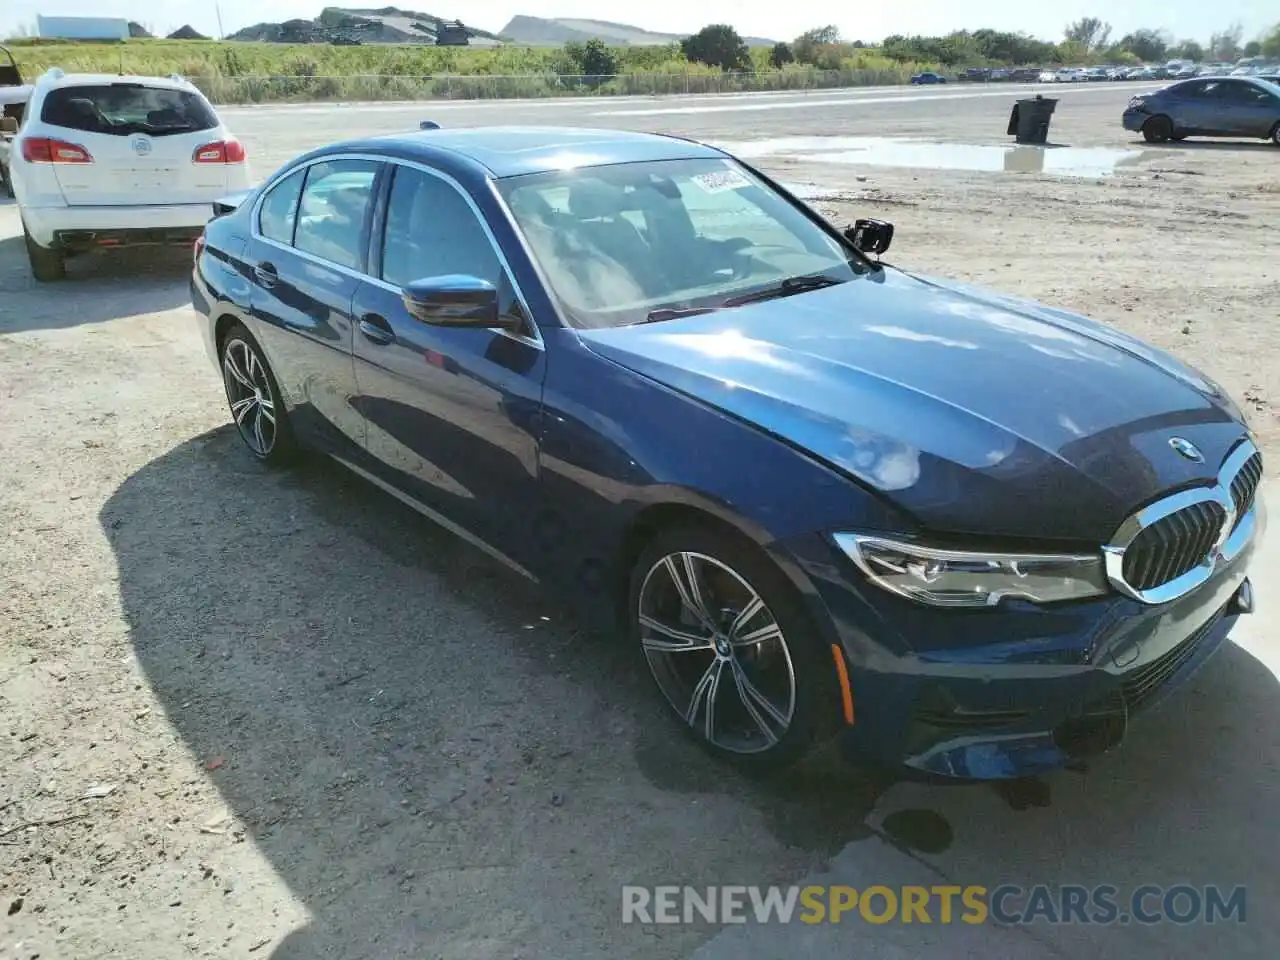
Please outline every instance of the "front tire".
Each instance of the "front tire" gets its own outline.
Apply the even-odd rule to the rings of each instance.
[[[243,325],[235,324],[227,334],[222,344],[221,355],[224,385],[231,414],[243,442],[256,459],[271,466],[283,465],[293,460],[297,452],[297,445],[277,383],[258,344]]]
[[[1280,123],[1277,123],[1273,128],[1270,135],[1270,138],[1273,144],[1280,147]]]
[[[54,282],[64,279],[66,274],[64,254],[59,250],[41,246],[31,237],[24,224],[24,240],[32,274],[38,282]]]
[[[1147,120],[1142,127],[1142,133],[1147,143],[1161,143],[1169,141],[1174,136],[1174,130],[1172,122],[1167,116],[1156,116]]]
[[[679,723],[704,749],[750,772],[768,772],[797,762],[836,729],[841,699],[830,649],[822,643],[793,586],[764,552],[746,539],[719,529],[691,526],[663,530],[643,549],[632,571],[629,601],[629,634]]]

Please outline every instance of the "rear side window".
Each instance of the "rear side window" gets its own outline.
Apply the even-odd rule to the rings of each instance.
[[[373,185],[378,168],[377,162],[362,160],[335,160],[316,163],[308,168],[305,186],[301,195],[294,235],[294,246],[298,249],[339,265],[358,270],[363,270],[364,229],[373,194]]]
[[[153,87],[137,83],[122,82],[108,84],[60,87],[50,91],[44,102],[40,119],[45,123],[68,129],[100,134],[127,136],[141,133],[156,137],[204,131],[218,126],[218,118],[204,98],[192,91]]]
[[[288,245],[292,245],[299,198],[306,170],[299,170],[283,179],[270,189],[264,198],[259,213],[259,230],[264,237]]]

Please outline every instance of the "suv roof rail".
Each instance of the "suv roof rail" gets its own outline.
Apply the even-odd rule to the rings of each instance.
[[[176,72],[172,72],[167,75],[167,79],[176,82],[187,82],[185,77],[180,74]]]
[[[429,120],[422,120],[419,124],[419,130],[425,131],[428,130],[436,130],[441,128],[439,123]]]
[[[48,68],[43,76],[53,80],[59,80],[66,76],[65,71],[60,67],[54,66]]]

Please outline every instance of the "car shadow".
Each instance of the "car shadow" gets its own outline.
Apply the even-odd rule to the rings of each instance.
[[[191,265],[190,251],[179,248],[140,248],[74,258],[68,262],[66,279],[53,283],[38,283],[30,273],[22,235],[0,238],[0,334],[43,329],[58,329],[104,322],[181,307],[190,304],[188,281]]]
[[[620,923],[621,884],[789,883],[814,870],[862,856],[859,841],[879,834],[959,883],[1248,883],[1250,902],[1264,904],[1279,892],[1268,858],[1280,839],[1270,813],[1280,804],[1280,735],[1275,677],[1232,643],[1178,696],[1136,726],[1126,747],[1095,762],[1092,772],[998,786],[895,783],[892,774],[856,769],[824,756],[781,779],[749,780],[697,750],[673,725],[636,656],[622,642],[579,625],[527,582],[339,467],[316,458],[289,472],[268,471],[248,458],[229,424],[186,442],[134,472],[104,505],[99,518],[116,557],[121,601],[137,660],[174,729],[217,787],[231,817],[307,909],[311,921],[273,943],[273,960],[522,954],[669,957],[686,955],[716,931],[700,925],[648,927]],[[1156,957],[1188,955],[1178,938],[1204,946],[1199,934],[1170,925],[1128,928],[1127,949],[1158,942]],[[1273,934],[1275,922],[1254,912],[1249,929],[1214,927],[1221,942]],[[1103,927],[1042,934],[1097,951]]]
[[[1178,151],[1275,152],[1278,148],[1268,141],[1189,139],[1181,141],[1171,141],[1160,143],[1151,143],[1139,139],[1134,141],[1145,149]]]
[[[135,655],[169,720],[196,759],[221,758],[210,775],[231,814],[314,919],[275,947],[274,958],[466,956],[467,944],[490,943],[532,955],[559,955],[569,941],[588,955],[675,957],[693,949],[712,932],[703,925],[646,930],[620,924],[620,887],[627,882],[716,884],[736,876],[777,882],[810,870],[849,842],[870,836],[866,818],[888,780],[824,757],[787,779],[750,781],[699,751],[670,720],[638,656],[622,643],[564,617],[539,589],[336,465],[317,458],[290,472],[269,471],[250,460],[230,424],[185,443],[129,476],[99,514],[117,561],[120,593]]]

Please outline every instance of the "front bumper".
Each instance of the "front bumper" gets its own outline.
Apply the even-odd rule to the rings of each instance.
[[[1151,115],[1144,110],[1132,109],[1127,109],[1122,116],[1122,123],[1125,130],[1133,132],[1140,132],[1144,125]]]
[[[1263,528],[1260,502],[1258,532],[1236,557],[1199,588],[1170,603],[1152,606],[1117,595],[1084,602],[1044,607],[1008,601],[994,610],[949,611],[917,605],[862,582],[837,549],[814,538],[790,546],[816,589],[812,600],[826,612],[848,663],[856,722],[843,730],[843,747],[851,760],[908,768],[926,774],[965,779],[1004,779],[1047,773],[1115,746],[1124,739],[1131,721],[1169,695],[1219,649],[1239,617],[1253,608],[1246,570]]]

